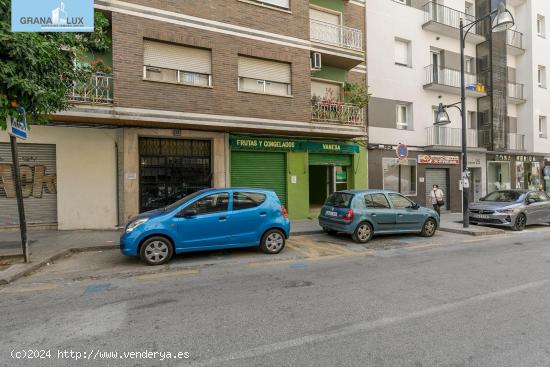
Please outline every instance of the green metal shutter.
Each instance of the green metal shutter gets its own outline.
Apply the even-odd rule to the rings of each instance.
[[[234,187],[249,187],[273,190],[278,196],[282,203],[286,206],[286,200],[287,196],[286,189],[286,153],[258,152],[252,152],[232,151],[231,156],[231,185]]]
[[[352,166],[352,160],[350,155],[340,154],[323,154],[309,153],[309,165],[327,165],[348,166]]]

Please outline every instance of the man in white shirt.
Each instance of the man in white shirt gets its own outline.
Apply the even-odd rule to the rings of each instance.
[[[431,194],[431,200],[434,210],[439,214],[437,215],[441,216],[441,212],[440,208],[445,205],[444,200],[444,194],[437,184],[434,184],[430,196]]]

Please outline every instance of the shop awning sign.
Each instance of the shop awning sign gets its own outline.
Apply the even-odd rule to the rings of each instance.
[[[460,164],[460,160],[459,156],[436,155],[419,155],[418,158],[418,163],[423,164],[446,165],[456,165]]]
[[[354,144],[348,144],[336,142],[326,141],[300,140],[284,139],[265,137],[232,136],[230,139],[230,145],[232,149],[239,150],[252,150],[275,151],[305,151],[323,153],[333,153],[352,154],[359,153],[359,146]]]

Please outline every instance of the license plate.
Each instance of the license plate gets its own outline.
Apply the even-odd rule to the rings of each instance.
[[[489,215],[483,214],[478,214],[472,213],[472,217],[483,219],[489,219],[490,217]]]
[[[326,211],[325,214],[326,216],[337,217],[338,215],[338,213],[333,211]]]

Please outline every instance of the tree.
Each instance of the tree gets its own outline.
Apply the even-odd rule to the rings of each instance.
[[[94,32],[84,33],[59,32],[45,33],[19,33],[11,32],[11,0],[0,0],[0,32],[0,127],[5,128],[7,115],[15,112],[10,107],[10,101],[16,100],[19,105],[25,107],[29,120],[35,123],[46,123],[49,114],[69,109],[71,105],[65,98],[73,80],[79,80],[86,70],[78,60],[87,52],[101,52],[109,49],[111,44],[108,20],[103,13],[96,11],[94,15]]]

